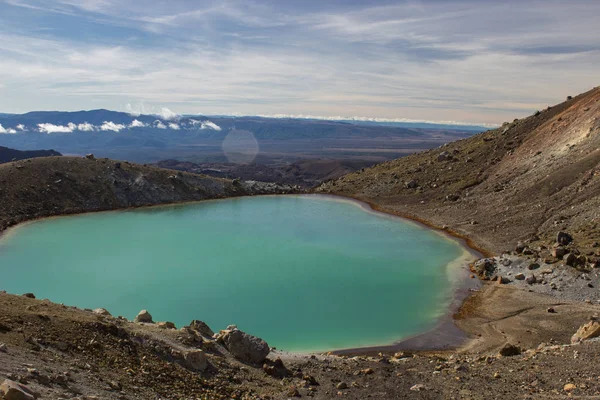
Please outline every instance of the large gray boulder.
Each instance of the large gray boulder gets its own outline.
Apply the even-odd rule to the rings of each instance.
[[[217,338],[219,342],[223,343],[230,353],[238,360],[255,364],[263,363],[270,351],[269,345],[264,340],[241,331],[237,329],[232,330],[225,330],[220,332]]]
[[[208,337],[213,337],[214,333],[211,329],[205,322],[198,320],[192,320],[189,326],[189,328],[199,333],[200,335]]]
[[[141,310],[136,317],[135,316],[134,322],[139,323],[153,323],[153,320],[151,314],[146,310]]]
[[[205,354],[202,350],[192,350],[185,353],[184,357],[185,363],[187,367],[193,370],[199,371],[203,371],[207,369],[208,365],[208,360]]]
[[[0,386],[0,395],[4,395],[1,397],[6,400],[35,400],[35,395],[30,389],[25,386],[11,380],[6,379]]]

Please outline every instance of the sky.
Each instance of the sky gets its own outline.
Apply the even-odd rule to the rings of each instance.
[[[19,113],[35,110],[74,110],[104,108],[120,111],[153,113],[166,108],[180,114],[229,115],[298,115],[360,117],[497,124],[522,117],[600,84],[600,0],[551,1],[433,0],[388,1],[328,0],[203,1],[181,0],[0,0],[0,112]]]

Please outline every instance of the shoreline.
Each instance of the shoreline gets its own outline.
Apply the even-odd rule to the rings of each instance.
[[[265,194],[245,196],[235,196],[220,198],[138,206],[107,210],[96,210],[37,218],[21,222],[0,232],[0,243],[17,229],[31,223],[53,218],[72,217],[108,212],[134,211],[149,208],[174,207],[211,202],[237,199],[246,197],[250,198],[268,196],[286,196],[312,198],[318,198],[351,204],[360,208],[364,211],[383,217],[397,219],[426,229],[454,242],[463,249],[463,253],[445,266],[449,283],[452,287],[452,292],[449,296],[449,303],[437,318],[434,326],[423,332],[385,344],[318,351],[292,352],[305,355],[329,353],[340,355],[355,354],[370,354],[374,352],[408,350],[416,351],[447,350],[458,347],[466,342],[469,338],[468,334],[458,328],[454,322],[454,315],[459,312],[466,299],[470,296],[471,290],[482,285],[478,279],[470,279],[468,265],[482,255],[478,250],[470,246],[467,238],[454,235],[447,230],[440,229],[421,220],[391,213],[376,205],[356,198],[336,195],[312,193],[302,193],[300,194]]]

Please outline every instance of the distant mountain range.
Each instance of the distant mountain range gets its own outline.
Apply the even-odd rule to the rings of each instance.
[[[61,156],[60,153],[53,150],[44,150],[22,151],[11,149],[6,147],[0,146],[0,164],[8,162],[15,160],[20,160],[30,158],[42,157],[53,156]]]
[[[37,111],[24,114],[0,114],[0,145],[27,150],[46,148],[53,148],[65,154],[83,154],[92,152],[101,156],[130,159],[134,161],[143,162],[208,153],[215,155],[222,153],[221,146],[224,140],[232,131],[249,131],[263,150],[265,143],[278,143],[275,147],[287,146],[292,141],[337,140],[342,139],[350,141],[380,139],[385,143],[389,139],[412,142],[433,140],[437,143],[469,136],[483,128],[463,127],[448,125],[434,125],[426,127],[408,123],[381,123],[366,121],[343,121],[252,117],[152,115],[137,115],[100,109],[100,110],[70,112],[48,111]]]

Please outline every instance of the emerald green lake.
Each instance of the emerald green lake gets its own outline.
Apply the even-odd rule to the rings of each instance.
[[[458,243],[417,224],[366,210],[356,203],[323,196],[260,196],[169,206],[51,218],[25,224],[11,231],[0,240],[0,288],[12,293],[34,292],[37,297],[83,308],[107,308],[114,316],[121,315],[131,319],[142,309],[148,309],[156,321],[173,321],[180,327],[194,319],[204,320],[215,332],[232,323],[247,332],[265,339],[272,346],[289,351],[313,351],[386,344],[431,329],[448,309],[455,289],[448,265],[466,252]]]

